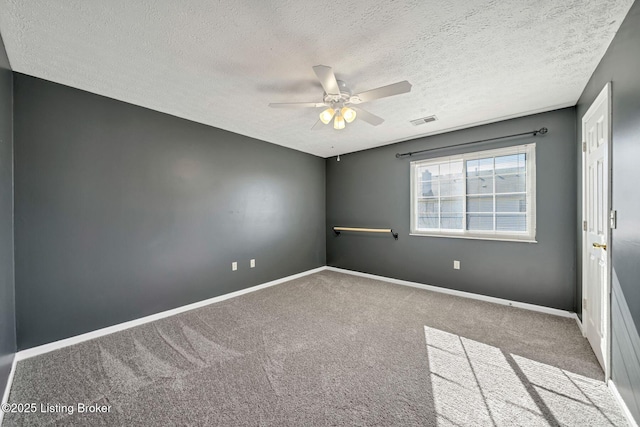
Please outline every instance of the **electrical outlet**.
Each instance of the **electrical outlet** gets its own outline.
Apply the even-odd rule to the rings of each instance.
[[[459,270],[460,268],[460,261],[456,260],[454,260],[454,263],[453,268]]]
[[[255,268],[255,259],[251,259],[250,262],[250,268]]]
[[[236,262],[232,262],[232,271],[236,271],[238,268],[238,263]]]

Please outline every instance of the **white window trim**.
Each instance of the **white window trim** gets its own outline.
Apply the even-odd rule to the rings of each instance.
[[[537,243],[536,238],[536,180],[535,143],[490,150],[479,151],[410,162],[410,188],[411,236],[440,237],[504,241]],[[433,230],[423,231],[417,229],[416,225],[418,204],[416,202],[416,167],[443,163],[451,161],[463,161],[463,192],[465,200],[463,204],[463,223],[466,224],[466,161],[489,157],[502,156],[526,152],[526,193],[529,199],[527,205],[526,219],[529,231],[521,233],[510,231],[492,231],[488,232],[463,230],[445,230],[441,231]]]

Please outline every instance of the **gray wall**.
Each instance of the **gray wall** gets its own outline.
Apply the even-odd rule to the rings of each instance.
[[[14,296],[13,228],[13,115],[12,74],[1,36],[0,39],[0,400],[4,391],[16,348]]]
[[[640,338],[637,333],[640,328],[640,194],[638,190],[640,150],[640,3],[636,1],[627,16],[585,89],[577,104],[578,142],[575,153],[579,153],[581,137],[581,118],[607,82],[612,81],[612,206],[618,213],[618,228],[612,231],[611,250],[613,274],[612,287],[612,330],[613,334],[612,353],[612,376],[621,394],[640,423]],[[581,274],[578,283],[578,302],[581,298]]]
[[[325,265],[325,170],[324,159],[17,73],[15,77],[15,177],[16,303],[19,350],[148,315]],[[231,272],[231,261],[239,261],[239,271]],[[256,258],[257,268],[249,270],[249,258]]]
[[[576,205],[575,109],[570,108],[401,143],[342,156],[340,163],[333,158],[327,160],[327,263],[332,266],[486,295],[569,310],[574,310],[575,287]],[[410,236],[410,203],[409,158],[395,159],[395,153],[450,145],[535,130],[546,126],[550,132],[543,136],[484,144],[464,150],[469,151],[536,142],[537,180],[537,243],[507,242],[414,236]],[[386,235],[346,234],[336,238],[329,228],[335,225],[392,228],[400,233],[398,242]],[[429,158],[463,151],[459,149],[445,149],[432,153]],[[461,270],[453,270],[453,260],[461,260]]]

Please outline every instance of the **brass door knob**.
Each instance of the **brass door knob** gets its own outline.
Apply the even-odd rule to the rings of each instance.
[[[605,244],[594,243],[591,245],[595,248],[600,248],[604,250],[608,249],[607,248],[607,245]]]

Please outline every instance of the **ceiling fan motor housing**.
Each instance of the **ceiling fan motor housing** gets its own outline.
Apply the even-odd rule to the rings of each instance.
[[[333,107],[340,107],[347,103],[350,100],[352,93],[350,89],[345,82],[341,80],[337,80],[338,86],[340,91],[340,95],[330,95],[325,92],[323,98],[324,102],[331,105]]]

